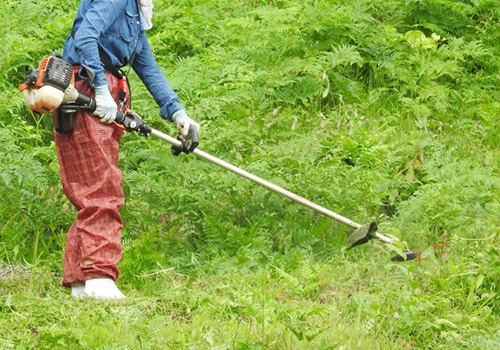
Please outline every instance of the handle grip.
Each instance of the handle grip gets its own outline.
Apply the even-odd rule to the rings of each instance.
[[[81,108],[90,110],[91,112],[95,111],[96,107],[96,103],[95,99],[79,91],[78,92],[78,97],[74,103],[75,104],[81,106]]]
[[[74,101],[75,102],[62,104],[58,107],[62,110],[68,112],[74,111],[82,109],[88,110],[92,112],[96,110],[96,104],[95,99],[88,96],[80,92],[78,92],[78,98]]]
[[[117,111],[115,119],[115,123],[116,122],[119,124],[123,125],[123,124],[125,120],[125,114],[123,112],[119,111]]]
[[[171,151],[174,156],[178,156],[182,152],[187,154],[193,152],[199,144],[199,139],[198,132],[197,128],[192,124],[189,129],[188,135],[186,136],[178,135],[177,140],[181,141],[181,145],[179,146],[172,145]]]

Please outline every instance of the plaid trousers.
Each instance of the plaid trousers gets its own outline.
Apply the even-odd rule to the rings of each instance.
[[[77,111],[75,126],[72,132],[65,133],[54,130],[55,141],[60,168],[62,186],[65,194],[78,211],[77,217],[67,233],[64,262],[63,286],[70,287],[72,283],[83,283],[88,279],[108,277],[116,281],[119,274],[117,265],[122,256],[121,243],[121,230],[123,226],[120,214],[120,210],[124,202],[122,174],[118,167],[119,147],[123,129],[114,124],[109,125],[101,123],[98,118],[88,111]],[[106,72],[109,91],[118,104],[118,79]],[[74,84],[78,90],[93,97],[95,93],[86,80],[79,80]],[[130,106],[130,94],[126,85],[126,107]],[[80,67],[74,66],[74,72],[78,71]]]

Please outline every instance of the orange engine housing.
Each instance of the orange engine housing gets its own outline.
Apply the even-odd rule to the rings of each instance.
[[[30,69],[26,66],[26,74],[24,83],[18,86],[21,92],[29,109],[41,114],[50,113],[59,107],[59,105],[63,102],[67,88],[73,87],[74,81],[73,67],[63,59],[61,55],[57,53],[53,53],[42,60],[36,69]]]

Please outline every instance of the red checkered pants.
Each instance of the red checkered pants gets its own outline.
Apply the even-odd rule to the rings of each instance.
[[[65,194],[78,211],[77,218],[68,231],[65,251],[63,285],[69,287],[73,283],[84,283],[87,279],[107,277],[116,281],[119,274],[117,265],[122,255],[121,246],[121,231],[123,224],[119,213],[124,201],[122,174],[118,168],[119,144],[124,130],[114,124],[108,125],[102,123],[89,111],[78,111],[73,132],[66,133],[54,132],[63,189]],[[111,94],[118,104],[118,80],[110,74],[106,74]],[[94,96],[94,92],[86,81],[80,80],[75,83],[76,88],[87,95]],[[128,108],[130,101],[130,94],[126,90]]]

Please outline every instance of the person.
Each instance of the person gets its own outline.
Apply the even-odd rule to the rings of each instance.
[[[190,118],[155,60],[145,32],[152,27],[153,0],[82,0],[74,20],[72,31],[65,41],[62,57],[74,66],[76,89],[95,98],[96,104],[95,112],[78,110],[72,131],[66,132],[54,131],[63,189],[65,194],[78,211],[76,219],[68,231],[64,257],[63,286],[71,288],[71,294],[75,297],[89,296],[101,299],[119,299],[125,297],[115,284],[119,274],[117,265],[122,256],[121,245],[121,232],[123,225],[120,215],[120,209],[124,202],[122,174],[118,167],[119,144],[123,131],[114,121],[118,109],[124,110],[130,106],[130,93],[128,84],[124,84],[112,71],[129,65],[143,82],[160,108],[160,116],[169,121],[175,122],[181,134],[187,136],[192,125],[199,131],[200,125]]]

